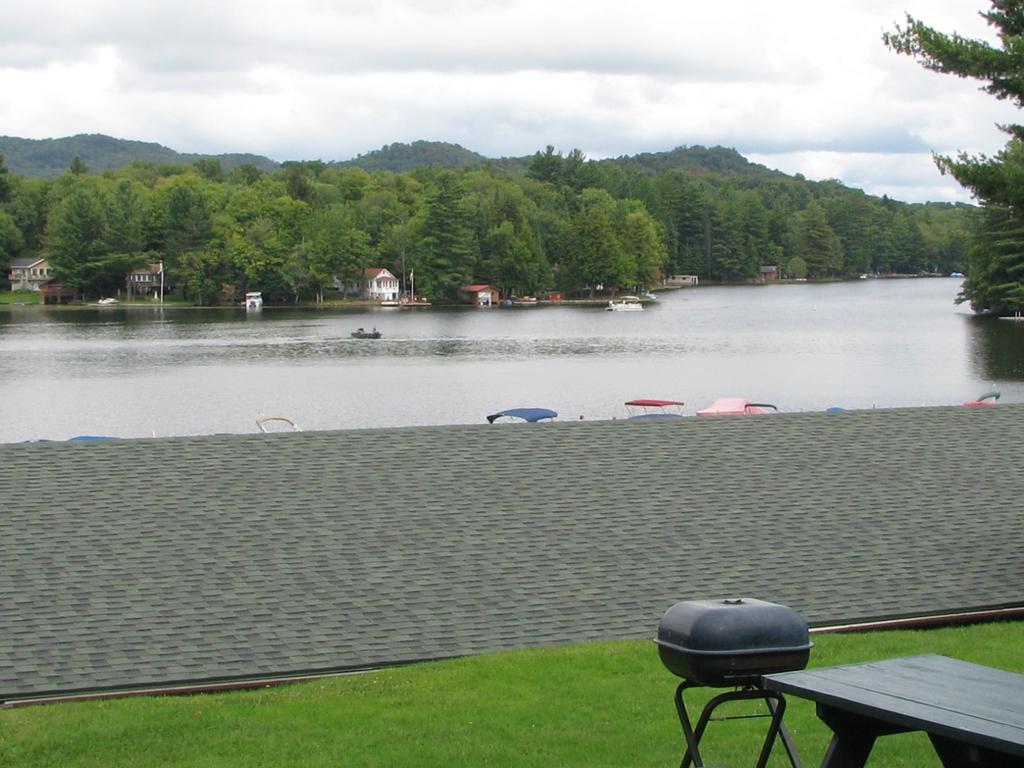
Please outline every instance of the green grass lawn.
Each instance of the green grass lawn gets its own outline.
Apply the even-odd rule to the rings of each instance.
[[[40,293],[32,291],[0,291],[0,304],[40,304]]]
[[[652,641],[628,641],[513,652],[402,667],[251,691],[171,697],[142,697],[0,709],[0,766],[325,766],[353,768],[364,766],[543,766],[677,766],[682,755],[682,737],[671,696],[679,681],[662,666]],[[1024,673],[1024,623],[998,623],[972,627],[814,636],[811,667],[925,653],[937,653]],[[702,754],[709,765],[748,766],[754,763],[766,719],[712,722],[702,742]],[[785,720],[805,766],[819,764],[830,734],[815,717],[813,705],[790,696]],[[939,766],[927,738],[919,733],[881,738],[868,766]],[[782,748],[776,747],[770,766],[789,765]],[[705,700],[695,695],[689,702],[694,718]],[[756,705],[736,703],[734,713],[752,712]],[[722,689],[697,689],[705,698]]]

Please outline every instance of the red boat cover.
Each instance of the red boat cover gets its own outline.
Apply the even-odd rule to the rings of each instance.
[[[650,407],[662,407],[674,405],[684,406],[686,404],[681,401],[646,399],[639,399],[637,400],[632,400],[625,403],[627,406]]]

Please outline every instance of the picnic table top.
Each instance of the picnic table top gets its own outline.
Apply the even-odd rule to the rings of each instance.
[[[767,675],[763,681],[767,688],[814,701],[819,704],[911,730],[918,730],[1010,754],[1024,755],[1024,675],[933,654]]]

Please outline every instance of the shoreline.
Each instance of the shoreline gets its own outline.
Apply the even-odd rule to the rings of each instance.
[[[244,305],[231,303],[226,304],[202,305],[179,301],[164,302],[140,301],[119,301],[115,304],[100,304],[99,300],[74,302],[67,304],[45,304],[41,302],[17,301],[4,301],[4,297],[13,291],[0,292],[0,310],[10,307],[26,308],[33,307],[64,310],[103,309],[219,309],[223,310],[238,309],[245,310]],[[854,282],[863,280],[951,279],[946,275],[937,274],[903,275],[894,274],[860,278],[780,279],[767,281],[717,282],[704,282],[697,286],[681,285],[663,285],[651,290],[658,292],[668,292],[696,290],[709,287],[753,287],[804,284],[811,285]],[[428,310],[432,308],[448,309],[464,307],[477,309],[474,305],[463,303],[435,303],[431,306],[419,307],[405,307],[383,306],[379,300],[346,299],[321,302],[295,302],[276,304],[265,302],[261,310],[294,309],[352,310],[372,308]],[[538,299],[536,306],[554,306],[563,305],[600,307],[615,299],[618,294],[591,298],[563,299]],[[494,309],[530,309],[523,306],[505,307],[495,304]],[[656,304],[656,300],[641,300],[645,304]]]

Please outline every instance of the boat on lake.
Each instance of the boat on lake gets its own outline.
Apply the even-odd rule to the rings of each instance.
[[[778,411],[777,406],[766,403],[753,403],[743,398],[735,397],[724,397],[716,399],[709,407],[696,411],[696,416],[756,415]]]
[[[378,330],[374,327],[372,330],[368,331],[361,327],[351,333],[351,338],[362,339],[380,339],[382,336],[382,332]]]
[[[249,292],[246,293],[244,305],[247,311],[260,311],[263,305],[262,292]]]
[[[558,416],[557,412],[546,408],[526,407],[524,408],[513,408],[489,415],[486,418],[489,423],[493,423],[500,418],[506,418],[526,422],[533,423],[544,420],[552,420]]]
[[[661,419],[666,418],[679,418],[683,417],[682,408],[685,404],[681,401],[650,399],[638,399],[625,402],[629,420]]]
[[[977,406],[994,405],[1001,398],[1001,392],[997,391],[990,391],[981,395],[975,400],[963,402],[963,405],[972,407]]]
[[[512,306],[535,306],[538,302],[537,298],[533,296],[512,296],[510,300]]]
[[[408,308],[429,307],[432,305],[429,300],[421,296],[408,295],[400,298],[398,306],[404,308]]]
[[[617,299],[610,300],[606,308],[607,311],[643,311],[643,305],[639,297],[632,295],[625,295]]]
[[[259,429],[262,433],[268,433],[282,430],[274,430],[266,428],[268,423],[272,423],[279,422],[284,424],[292,429],[283,431],[299,432],[303,430],[296,424],[294,420],[285,415],[279,414],[273,414],[271,415],[261,415],[257,417],[256,422]]]

